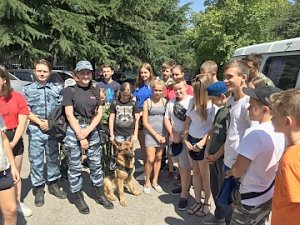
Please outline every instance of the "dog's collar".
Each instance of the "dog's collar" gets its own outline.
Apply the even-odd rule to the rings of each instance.
[[[129,168],[119,164],[120,163],[115,163],[117,164],[117,168],[120,170],[124,171],[125,172],[129,175],[133,172],[134,168]]]

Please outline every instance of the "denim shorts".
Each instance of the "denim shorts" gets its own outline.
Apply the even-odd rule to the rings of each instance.
[[[124,141],[129,141],[131,137],[131,136],[132,135],[128,136],[117,135],[116,137],[115,135],[115,140],[120,143]]]
[[[204,153],[205,147],[204,145],[203,149],[200,150],[200,152],[190,151],[189,152],[190,157],[194,160],[199,161],[204,159]],[[188,141],[193,145],[197,144],[200,140],[201,142],[201,138],[195,138],[190,135],[188,135]]]

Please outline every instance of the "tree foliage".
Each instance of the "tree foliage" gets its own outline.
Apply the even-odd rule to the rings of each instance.
[[[47,35],[39,31],[36,27],[37,22],[30,18],[35,15],[35,11],[29,7],[21,1],[17,0],[1,0],[0,3],[0,49],[2,53],[0,59],[4,60],[5,56],[9,58],[9,57],[18,58],[18,60],[26,62],[30,61],[30,58],[34,58],[38,56],[46,56],[49,54],[43,51],[32,44],[37,40],[41,41],[47,37]]]
[[[196,19],[195,28],[190,32],[190,36],[193,41],[194,46],[196,50],[196,59],[199,64],[208,59],[214,60],[219,64],[223,64],[230,59],[234,50],[239,47],[272,40],[278,36],[270,31],[270,27],[274,23],[275,19],[281,15],[283,10],[287,9],[288,3],[286,0],[254,0],[250,1],[242,0],[205,0],[206,7],[206,11],[198,14]]]
[[[300,5],[299,1],[294,2],[296,3],[290,4],[290,5],[288,9],[283,12],[282,16],[278,18],[278,19],[273,25],[271,31],[279,35],[280,39],[286,39],[291,38],[300,37]]]
[[[138,66],[143,62],[147,61],[158,67],[164,60],[171,59],[189,66],[193,65],[190,60],[193,52],[185,36],[188,25],[189,4],[179,7],[178,0],[129,0],[125,1],[117,0],[27,0],[2,0],[0,4],[0,33],[2,37],[0,41],[0,51],[10,52],[12,57],[18,54],[18,60],[24,64],[31,65],[32,60],[41,57],[46,57],[56,64],[62,64],[73,65],[77,60],[85,58],[90,60],[96,64],[109,63],[123,69],[132,68]]]

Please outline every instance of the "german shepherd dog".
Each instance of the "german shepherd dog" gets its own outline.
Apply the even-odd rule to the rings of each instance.
[[[135,179],[133,175],[135,168],[135,161],[133,145],[132,141],[126,141],[119,143],[115,141],[113,144],[116,148],[116,157],[115,155],[116,168],[112,177],[104,177],[104,193],[107,198],[112,201],[116,200],[116,197],[114,193],[113,186],[113,182],[114,183],[118,193],[119,193],[119,197],[120,205],[125,206],[127,205],[124,195],[124,184],[127,184],[128,190],[131,193],[136,196],[140,195],[141,193],[136,187],[134,183]]]

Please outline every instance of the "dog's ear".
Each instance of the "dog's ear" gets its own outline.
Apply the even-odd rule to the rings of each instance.
[[[122,143],[118,142],[115,138],[112,144],[115,146],[116,146],[116,148],[120,149]]]

